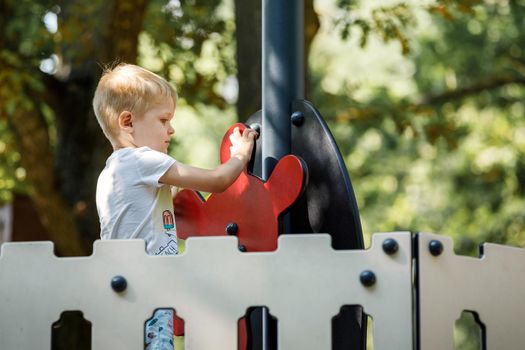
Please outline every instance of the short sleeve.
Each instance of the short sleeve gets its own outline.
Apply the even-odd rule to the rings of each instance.
[[[142,147],[136,150],[136,163],[141,179],[139,181],[149,186],[160,187],[163,185],[158,181],[175,162],[175,159],[168,155],[151,149],[147,147]]]

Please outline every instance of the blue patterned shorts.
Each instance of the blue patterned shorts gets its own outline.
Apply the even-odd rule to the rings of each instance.
[[[157,309],[152,318],[146,322],[145,331],[145,350],[174,350],[173,323],[173,309]]]

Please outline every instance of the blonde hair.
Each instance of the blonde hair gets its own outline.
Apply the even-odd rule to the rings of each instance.
[[[143,115],[147,110],[150,103],[158,102],[159,98],[172,98],[175,107],[177,102],[177,94],[175,88],[163,78],[152,72],[138,66],[130,64],[121,63],[113,68],[110,67],[105,69],[99,82],[96,89],[93,100],[93,108],[98,121],[106,137],[112,142],[115,138],[118,125],[118,116],[124,111],[128,111],[137,116]]]

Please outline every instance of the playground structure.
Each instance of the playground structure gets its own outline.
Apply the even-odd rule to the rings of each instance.
[[[525,261],[525,249],[484,244],[481,258],[455,256],[450,238],[432,234],[398,232],[375,234],[370,250],[364,250],[358,210],[349,176],[328,127],[313,106],[303,99],[302,18],[302,1],[263,0],[263,109],[250,117],[248,124],[260,131],[253,164],[232,187],[232,192],[210,198],[207,204],[189,190],[175,200],[177,229],[187,240],[185,253],[178,256],[147,256],[143,241],[96,241],[92,257],[56,258],[51,242],[3,244],[0,255],[0,350],[48,349],[51,342],[51,326],[64,311],[79,310],[91,324],[91,349],[143,349],[144,324],[156,308],[173,308],[184,321],[186,350],[233,349],[246,346],[241,332],[247,332],[251,349],[366,349],[366,315],[372,316],[374,349],[404,350],[411,349],[438,350],[453,349],[453,323],[464,310],[475,312],[482,328],[482,347],[486,349],[524,349],[525,307],[520,301],[525,287],[525,277],[519,272]],[[257,185],[274,188],[269,207],[246,210],[248,204],[258,204],[263,195],[254,190]],[[251,318],[250,329],[239,331],[239,319]],[[272,175],[279,179],[279,186],[272,186]],[[211,235],[217,237],[189,237],[194,235]]]
[[[375,350],[398,350],[417,349],[434,350],[453,349],[453,324],[463,310],[475,311],[484,325],[483,342],[485,349],[517,350],[525,348],[524,329],[525,305],[519,302],[525,288],[525,277],[520,271],[525,262],[525,250],[492,244],[484,244],[484,255],[481,259],[454,255],[451,238],[438,235],[395,232],[374,235],[370,250],[332,250],[329,235],[281,235],[276,252],[241,253],[235,237],[202,237],[188,239],[186,252],[180,256],[156,257],[146,255],[144,241],[97,241],[91,257],[56,258],[51,242],[3,244],[0,259],[0,336],[2,350],[48,349],[51,339],[51,326],[65,310],[81,310],[92,325],[92,350],[143,350],[144,321],[159,307],[173,307],[186,322],[186,350],[231,350],[237,348],[237,323],[249,307],[265,305],[278,322],[278,349],[331,349],[331,320],[346,305],[361,305],[373,319],[373,341]],[[117,275],[123,277],[127,283],[115,283]]]

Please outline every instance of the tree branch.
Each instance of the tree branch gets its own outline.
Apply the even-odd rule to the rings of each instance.
[[[516,84],[525,85],[525,77],[507,76],[505,77],[495,77],[495,78],[479,82],[470,86],[454,90],[447,91],[437,95],[427,96],[414,104],[415,108],[444,103],[448,101],[461,99],[469,96],[474,95],[486,90],[494,90],[503,86],[511,84]]]
[[[387,109],[395,114],[406,112],[407,110],[413,113],[427,112],[429,108],[446,103],[447,102],[460,100],[467,97],[481,93],[483,91],[492,91],[507,85],[514,84],[525,85],[525,77],[521,76],[507,76],[505,77],[498,77],[478,82],[472,85],[454,90],[447,91],[437,94],[424,97],[412,103],[404,103],[393,105]],[[385,114],[385,108],[375,107],[371,107],[360,109],[353,107],[337,115],[336,119],[341,121],[358,120],[370,120],[378,118]]]

